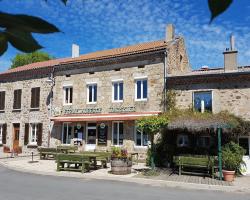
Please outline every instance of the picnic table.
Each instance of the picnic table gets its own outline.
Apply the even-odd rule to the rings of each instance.
[[[57,151],[60,153],[65,153],[66,154],[71,153],[75,153],[78,149],[78,147],[76,146],[68,146],[60,145],[62,146],[57,146]]]
[[[40,155],[40,159],[42,160],[43,159],[55,158],[57,154],[58,153],[57,148],[50,148],[44,147],[40,147],[39,146],[38,151]]]

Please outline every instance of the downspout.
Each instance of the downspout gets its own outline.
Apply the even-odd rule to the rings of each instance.
[[[163,104],[164,112],[168,111],[167,110],[167,104],[166,106],[167,101],[166,103],[167,97],[167,85],[166,87],[167,81],[167,48],[166,51],[164,53],[164,89],[163,94],[164,106]]]
[[[53,110],[53,95],[54,97],[53,90],[55,85],[54,72],[54,66],[51,73],[51,74],[49,78],[52,81],[51,85],[50,94],[51,95],[50,98],[50,105],[49,120],[49,128],[48,143],[48,147],[50,147],[50,142],[52,130],[52,124],[51,119],[53,112],[52,114]]]

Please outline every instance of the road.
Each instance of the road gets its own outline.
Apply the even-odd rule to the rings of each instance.
[[[222,200],[250,200],[250,194],[234,193],[227,193],[210,191],[192,190],[186,190],[175,188],[152,187],[152,186],[121,182],[80,179],[61,177],[44,176],[18,172],[10,170],[1,166],[0,167],[0,200],[74,200],[78,199],[87,200],[157,200]]]

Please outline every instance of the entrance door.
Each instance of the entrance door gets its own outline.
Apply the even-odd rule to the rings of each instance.
[[[96,123],[88,123],[87,128],[87,143],[85,149],[85,150],[89,151],[87,150],[94,150],[96,147]]]
[[[13,149],[16,151],[20,150],[19,149],[19,143],[20,129],[20,124],[13,124]]]

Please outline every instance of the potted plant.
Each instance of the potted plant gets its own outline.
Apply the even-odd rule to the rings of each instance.
[[[111,173],[114,174],[121,175],[130,174],[131,172],[132,162],[130,158],[129,159],[127,150],[119,147],[114,147],[112,148],[111,163]]]
[[[224,180],[227,181],[233,181],[235,176],[236,171],[238,174],[240,169],[241,164],[244,164],[243,157],[245,153],[245,151],[242,147],[237,144],[233,142],[231,142],[222,147],[222,155],[223,171],[222,169]]]

